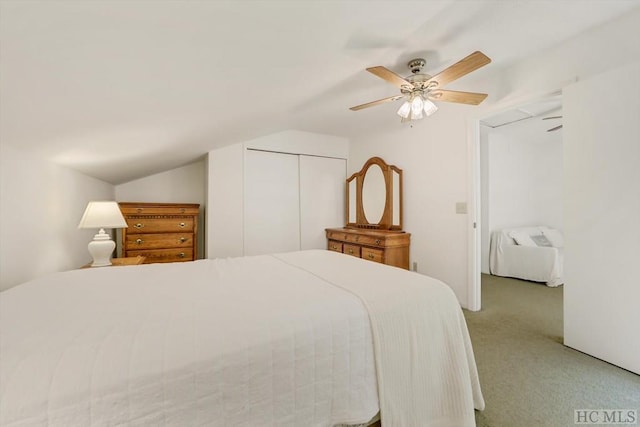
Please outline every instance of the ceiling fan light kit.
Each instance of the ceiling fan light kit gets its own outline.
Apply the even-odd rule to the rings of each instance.
[[[442,90],[441,87],[491,62],[489,58],[481,52],[477,51],[434,76],[422,73],[422,69],[426,65],[426,61],[421,58],[412,59],[407,65],[413,74],[405,79],[382,66],[378,66],[367,68],[369,72],[396,86],[400,90],[401,94],[349,108],[356,111],[400,99],[406,99],[397,111],[402,123],[414,120],[419,120],[426,116],[430,116],[439,109],[432,100],[477,105],[481,103],[487,96],[487,94],[479,93]]]
[[[423,118],[423,112],[428,117],[437,111],[438,107],[433,102],[428,99],[423,97],[423,95],[413,95],[410,99],[405,101],[398,110],[397,113],[402,119],[417,120]]]

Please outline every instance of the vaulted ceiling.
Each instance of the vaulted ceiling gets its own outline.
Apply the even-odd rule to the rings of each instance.
[[[37,1],[3,0],[0,4],[0,143],[9,144],[115,184],[185,164],[216,147],[292,128],[350,137],[399,125],[386,106],[359,112],[348,111],[348,107],[395,94],[394,88],[364,71],[367,66],[382,65],[406,76],[406,61],[418,55],[427,59],[426,73],[434,74],[477,49],[492,57],[492,64],[474,73],[479,78],[640,6],[639,0],[541,0],[519,1],[490,0],[396,1],[194,1],[178,0],[82,1],[54,0]],[[482,91],[465,85],[463,90]]]

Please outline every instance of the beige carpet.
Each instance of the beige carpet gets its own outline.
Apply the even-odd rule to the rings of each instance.
[[[482,276],[482,311],[465,313],[473,345],[486,405],[486,410],[476,413],[477,426],[483,427],[574,426],[574,409],[640,409],[640,376],[564,346],[562,342],[563,326],[562,319],[563,287],[551,288],[536,283],[487,275]]]

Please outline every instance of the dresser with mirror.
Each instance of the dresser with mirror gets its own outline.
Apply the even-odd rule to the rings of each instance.
[[[346,181],[346,225],[341,228],[326,228],[328,249],[368,260],[402,268],[409,269],[410,234],[402,231],[402,170],[393,165],[389,165],[380,157],[373,157],[366,162],[360,171],[353,174]]]

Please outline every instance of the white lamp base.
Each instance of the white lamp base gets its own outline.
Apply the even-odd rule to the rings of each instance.
[[[111,260],[111,256],[115,247],[115,242],[111,240],[109,235],[105,233],[104,229],[100,229],[99,233],[94,236],[94,240],[88,244],[88,249],[94,259],[90,267],[99,267],[112,265]]]

